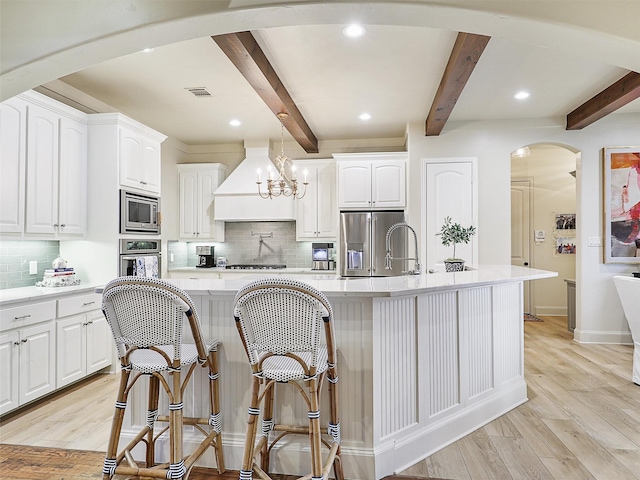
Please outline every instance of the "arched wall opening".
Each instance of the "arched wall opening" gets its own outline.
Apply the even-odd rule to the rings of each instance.
[[[568,308],[565,279],[575,281],[577,259],[582,243],[578,235],[577,187],[576,183],[577,155],[575,148],[551,143],[538,143],[523,146],[529,153],[523,156],[511,155],[512,207],[512,263],[558,272],[558,277],[545,282],[525,282],[525,312],[537,315],[567,315]]]

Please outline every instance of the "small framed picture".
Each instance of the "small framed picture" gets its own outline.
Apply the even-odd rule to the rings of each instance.
[[[623,263],[636,264],[640,263],[640,147],[603,148],[603,167],[604,193],[603,200],[604,222],[604,263]]]
[[[576,254],[576,237],[556,237],[556,252],[554,253],[561,254]]]
[[[555,214],[555,226],[556,230],[576,230],[576,214]]]

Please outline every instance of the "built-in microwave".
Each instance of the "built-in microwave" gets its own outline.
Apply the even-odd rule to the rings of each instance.
[[[120,190],[120,234],[160,234],[160,225],[159,216],[160,198],[124,190]]]

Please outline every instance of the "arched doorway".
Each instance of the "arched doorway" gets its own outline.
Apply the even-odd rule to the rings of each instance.
[[[565,279],[575,280],[579,240],[577,236],[576,219],[576,153],[567,147],[551,144],[526,145],[525,152],[513,152],[511,160],[511,234],[512,264],[559,272],[557,277],[544,282],[525,282],[524,312],[536,315],[566,315],[568,310]]]

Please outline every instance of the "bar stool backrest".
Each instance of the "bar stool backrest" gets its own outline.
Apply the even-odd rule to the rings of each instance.
[[[203,342],[201,327],[197,312],[188,294],[174,285],[159,279],[142,277],[128,276],[114,279],[104,287],[102,299],[102,310],[112,330],[119,358],[122,358],[129,347],[147,348],[153,346],[173,346],[173,360],[180,360],[183,322],[185,315],[189,318],[191,330],[198,350],[198,356],[203,359],[208,356]]]
[[[312,352],[312,358],[309,367],[317,367],[319,347],[324,344],[321,334],[324,326],[326,344],[331,350],[327,353],[331,362],[335,357],[332,323],[333,313],[329,301],[322,292],[305,283],[290,279],[274,278],[265,278],[250,283],[237,292],[234,304],[234,315],[241,325],[241,334],[251,365],[258,364],[260,354],[267,352],[279,355],[296,352]]]

